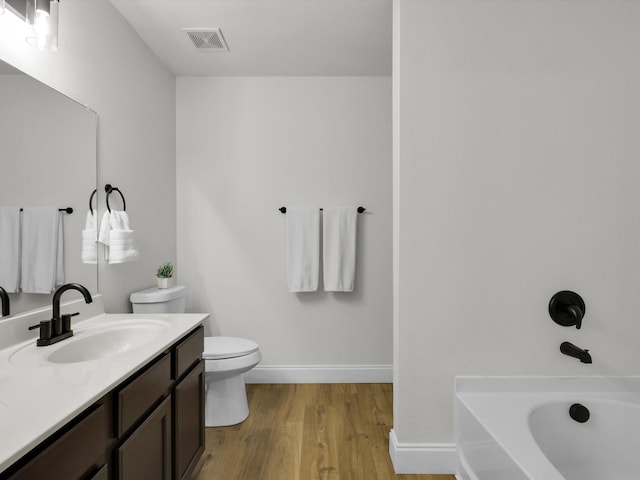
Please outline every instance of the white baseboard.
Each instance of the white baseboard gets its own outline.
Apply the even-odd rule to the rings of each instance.
[[[419,444],[399,443],[393,429],[391,429],[389,439],[389,452],[396,474],[455,474],[457,470],[457,465],[456,448],[455,444]]]
[[[245,382],[250,384],[263,383],[393,383],[393,372],[392,365],[288,365],[284,366],[272,365],[259,365],[244,374]]]

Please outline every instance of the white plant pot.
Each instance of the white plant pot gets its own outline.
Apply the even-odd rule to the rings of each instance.
[[[163,277],[157,277],[157,282],[158,288],[163,289],[169,288],[172,284],[172,277],[167,278]]]

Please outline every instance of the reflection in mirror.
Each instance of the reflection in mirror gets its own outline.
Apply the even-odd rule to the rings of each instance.
[[[73,214],[63,213],[64,255],[65,282],[79,283],[87,287],[92,294],[98,292],[97,264],[82,263],[82,231],[85,227],[89,205],[89,199],[97,184],[97,117],[96,113],[23,73],[0,61],[0,161],[0,206],[13,207],[54,206],[58,208],[73,208]],[[51,304],[52,294],[19,293],[10,293],[11,315]]]

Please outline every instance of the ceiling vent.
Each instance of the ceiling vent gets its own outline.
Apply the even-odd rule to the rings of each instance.
[[[196,49],[211,51],[221,51],[228,52],[229,50],[228,46],[219,28],[184,28],[183,30],[192,42]]]

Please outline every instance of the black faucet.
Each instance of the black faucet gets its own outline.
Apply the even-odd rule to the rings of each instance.
[[[0,298],[2,305],[2,317],[7,316],[10,314],[10,302],[9,297],[6,291],[3,287],[0,287]]]
[[[74,334],[71,328],[71,317],[78,315],[78,313],[60,315],[60,300],[63,293],[68,290],[73,289],[78,291],[83,295],[84,299],[87,304],[92,303],[92,297],[89,291],[82,285],[75,283],[70,283],[59,287],[54,294],[52,302],[52,317],[50,321],[42,321],[37,325],[29,327],[29,330],[40,328],[40,336],[37,342],[37,346],[45,346],[53,344],[70,337]]]
[[[587,349],[582,349],[569,342],[565,341],[560,346],[560,350],[563,354],[574,357],[578,359],[583,363],[590,364],[592,363],[592,359]]]

